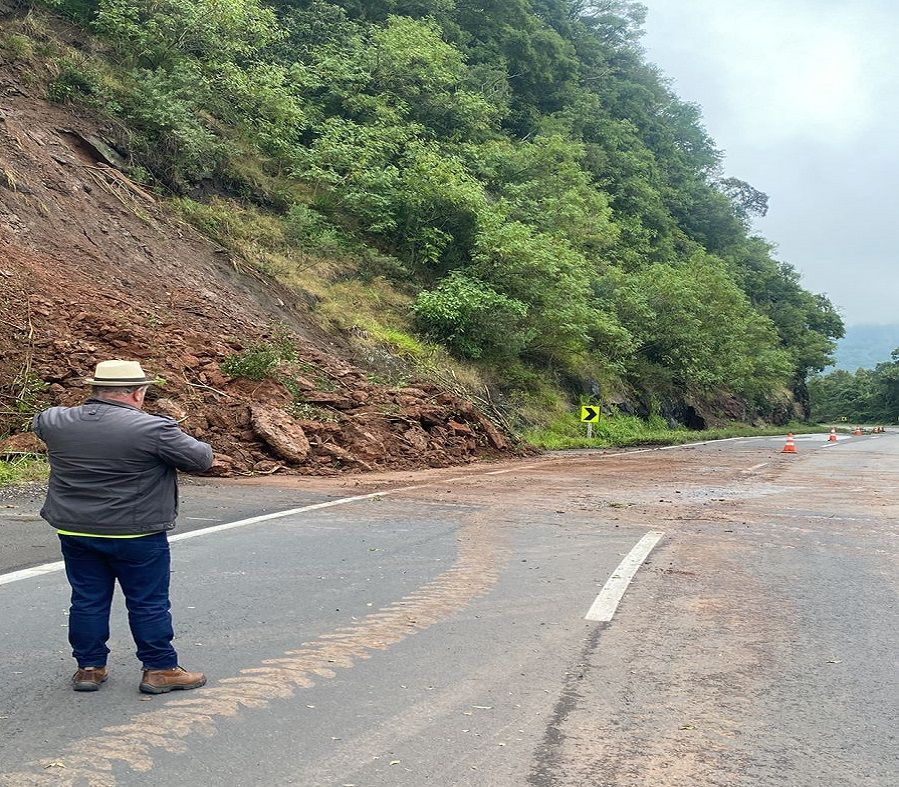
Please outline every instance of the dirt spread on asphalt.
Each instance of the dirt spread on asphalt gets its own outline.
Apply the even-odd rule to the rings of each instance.
[[[309,316],[310,304],[264,277],[178,219],[152,195],[110,164],[98,120],[36,97],[14,65],[4,64],[0,81],[0,439],[0,452],[40,450],[39,440],[22,433],[36,407],[79,404],[86,396],[84,381],[98,361],[111,358],[136,359],[166,383],[150,392],[148,410],[178,419],[186,431],[214,445],[217,474],[290,472],[326,476],[346,470],[441,467],[511,452],[511,439],[471,403],[427,380],[413,380],[400,388],[373,383],[368,371],[353,364],[339,338],[323,332]],[[287,340],[295,349],[295,356],[278,367],[277,379],[253,380],[224,374],[221,362],[246,350]]]

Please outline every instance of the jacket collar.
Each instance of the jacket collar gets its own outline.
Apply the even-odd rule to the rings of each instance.
[[[142,409],[122,402],[95,397],[90,397],[85,402],[85,404],[92,403],[97,403],[134,410],[142,413]]]

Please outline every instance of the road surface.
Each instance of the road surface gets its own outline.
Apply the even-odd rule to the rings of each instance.
[[[61,572],[36,573],[58,557],[52,530],[35,519],[36,500],[21,492],[0,499],[0,616],[0,785],[278,785],[379,787],[437,785],[737,786],[896,785],[897,521],[899,517],[899,440],[890,434],[843,439],[827,447],[820,437],[799,438],[797,456],[780,454],[783,440],[741,440],[660,451],[582,452],[459,469],[327,480],[274,478],[252,483],[192,482],[186,485],[179,533],[191,536],[173,543],[173,600],[181,661],[209,675],[205,689],[153,698],[137,693],[139,674],[120,603],[114,610],[110,680],[99,693],[75,694],[66,684],[74,668],[65,641],[67,590]],[[584,619],[607,582],[619,583],[630,551],[650,532],[664,534],[637,571],[610,623]],[[228,530],[215,526],[249,520]]]

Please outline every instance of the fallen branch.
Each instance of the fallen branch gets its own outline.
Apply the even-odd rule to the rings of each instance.
[[[199,388],[209,390],[226,397],[231,398],[236,398],[231,395],[225,392],[208,385],[200,383],[196,383],[192,382],[185,377],[184,378],[185,382],[190,386],[195,388]]]
[[[15,457],[19,460],[22,460],[27,458],[40,459],[45,458],[45,455],[33,452],[11,451],[0,451],[0,457],[6,458]]]

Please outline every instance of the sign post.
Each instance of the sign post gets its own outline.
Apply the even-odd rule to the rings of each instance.
[[[600,418],[600,412],[601,410],[599,405],[585,405],[581,407],[581,421],[587,423],[587,439],[593,439],[593,424],[598,422]]]

